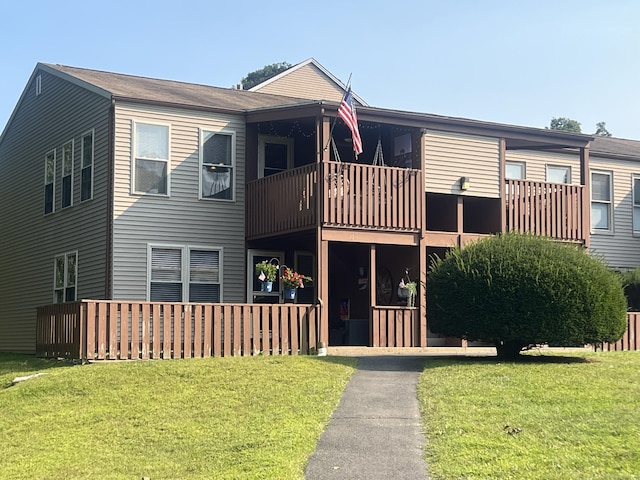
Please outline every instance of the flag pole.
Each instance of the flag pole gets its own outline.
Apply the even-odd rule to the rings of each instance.
[[[329,137],[323,151],[327,152],[332,137],[335,126],[338,116],[338,115],[333,119],[332,123]],[[348,79],[347,84],[340,102],[339,107],[341,105],[350,89],[350,85],[351,81],[352,73],[350,73]]]

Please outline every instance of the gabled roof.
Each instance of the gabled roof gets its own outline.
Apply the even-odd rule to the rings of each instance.
[[[612,137],[595,136],[595,137],[591,144],[590,153],[595,156],[605,157],[624,158],[632,160],[640,160],[640,141],[616,138]]]
[[[261,90],[266,86],[287,76],[306,66],[311,65],[317,69],[327,78],[332,82],[341,90],[346,92],[347,86],[313,58],[310,58],[295,65],[273,77],[249,89],[248,91],[256,92]],[[360,105],[367,106],[369,105],[360,97],[352,91],[352,94],[355,99]]]
[[[167,80],[156,79],[52,64],[38,64],[38,68],[76,83],[80,82],[81,87],[96,88],[118,100],[135,100],[181,106],[240,112],[244,112],[249,109],[307,102],[307,100],[285,96],[266,94],[258,94],[246,91]]]

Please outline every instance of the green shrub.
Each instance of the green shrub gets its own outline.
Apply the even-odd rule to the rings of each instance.
[[[617,341],[626,329],[626,302],[619,277],[609,271],[602,261],[588,255],[580,248],[538,236],[509,233],[483,239],[464,248],[451,250],[444,259],[436,259],[428,273],[427,292],[427,315],[431,331],[467,339],[489,341],[495,343],[499,356],[515,356],[524,348],[539,344],[549,344],[559,346],[573,346]]]

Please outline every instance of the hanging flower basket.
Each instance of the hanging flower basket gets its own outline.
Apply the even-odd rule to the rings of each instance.
[[[293,300],[295,299],[296,291],[298,289],[290,288],[291,289],[287,288],[288,289],[284,289],[283,293],[285,301],[286,300]]]
[[[285,266],[283,266],[282,274],[280,278],[281,283],[284,290],[294,290],[295,295],[295,289],[300,288],[304,288],[304,282],[311,282],[313,278],[300,274]]]

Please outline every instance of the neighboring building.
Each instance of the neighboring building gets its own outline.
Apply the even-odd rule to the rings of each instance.
[[[360,106],[357,113],[365,150],[355,163],[347,127],[336,117],[343,85],[311,58],[247,92],[38,63],[0,139],[0,224],[3,234],[0,318],[0,350],[34,351],[36,306],[84,298],[176,302],[272,303],[283,301],[278,283],[272,293],[262,292],[253,267],[259,260],[272,258],[314,278],[313,284],[298,292],[297,303],[323,302],[321,330],[331,344],[385,345],[388,339],[377,331],[381,320],[407,314],[413,323],[411,345],[437,345],[446,342],[428,333],[426,307],[419,297],[416,308],[404,307],[396,289],[401,278],[424,282],[430,256],[485,235],[513,229],[547,235],[564,241],[593,246],[619,268],[635,267],[631,190],[635,182],[633,159],[618,140],[425,114]],[[610,215],[609,240],[629,229],[628,254],[617,253],[618,243],[589,235],[591,203],[598,233]],[[614,172],[615,183],[607,203],[605,172]],[[625,168],[628,191],[624,195],[621,168]],[[589,180],[599,188],[590,202]]]

